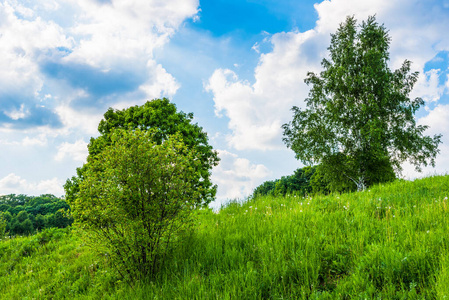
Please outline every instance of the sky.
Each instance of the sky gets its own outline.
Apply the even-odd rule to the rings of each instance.
[[[410,164],[405,164],[401,177],[407,179],[449,172],[449,14],[449,0],[323,0],[38,0],[1,0],[0,5],[0,194],[20,194],[37,195],[49,193],[59,196],[64,195],[63,185],[87,159],[87,142],[98,135],[97,125],[108,108],[122,109],[157,98],[168,97],[181,111],[194,113],[195,120],[208,134],[212,146],[218,151],[221,162],[212,172],[212,180],[218,187],[217,199],[211,206],[216,207],[230,199],[244,199],[261,183],[288,175],[303,165],[283,143],[281,126],[292,119],[291,106],[304,107],[309,88],[303,81],[308,71],[319,72],[321,60],[327,56],[330,36],[348,16],[353,16],[360,22],[372,15],[387,28],[392,39],[390,47],[390,69],[398,69],[406,58],[412,62],[412,71],[420,71],[420,77],[410,97],[423,97],[425,104],[416,115],[417,124],[429,125],[426,135],[443,134],[436,167],[428,167],[418,174]]]

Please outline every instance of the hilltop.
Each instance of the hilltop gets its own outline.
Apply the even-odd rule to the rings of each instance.
[[[322,299],[383,298],[439,299],[449,296],[449,220],[449,175],[430,177],[413,181],[400,181],[376,186],[361,192],[323,196],[302,197],[291,195],[280,197],[267,196],[251,199],[243,203],[231,202],[216,213],[211,210],[201,210],[197,213],[194,232],[185,236],[186,241],[170,254],[162,271],[149,282],[136,282],[132,288],[122,281],[108,265],[107,256],[94,256],[73,228],[45,230],[33,236],[5,239],[0,242],[0,294],[3,299],[46,298],[100,298],[121,299],[125,298],[188,299],[297,299],[318,298]]]

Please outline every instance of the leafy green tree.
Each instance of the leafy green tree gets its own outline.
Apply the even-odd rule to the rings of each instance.
[[[2,212],[0,212],[0,239],[3,238],[4,235],[6,231],[7,223],[8,223],[5,217],[4,218],[4,213]]]
[[[201,176],[197,178],[194,184],[201,193],[197,200],[197,205],[206,205],[212,201],[216,194],[216,186],[212,184],[210,177],[212,168],[218,164],[219,159],[217,154],[208,143],[208,139],[207,135],[200,126],[192,123],[193,117],[192,113],[187,114],[182,111],[178,112],[175,105],[165,98],[151,100],[140,106],[135,106],[122,110],[115,110],[111,108],[104,114],[104,118],[99,124],[98,129],[100,136],[96,138],[91,138],[88,148],[89,152],[89,157],[94,157],[103,151],[103,149],[111,144],[111,134],[113,130],[119,128],[121,129],[132,130],[138,129],[145,130],[153,129],[153,133],[151,137],[155,143],[160,144],[164,141],[171,135],[179,133],[188,149],[194,150],[198,154],[200,163],[197,170]],[[77,168],[77,176],[71,178],[65,183],[66,198],[71,201],[75,199],[79,189],[79,185],[84,180],[85,167]]]
[[[17,218],[20,223],[25,221],[25,220],[29,218],[29,216],[27,212],[25,211],[21,211],[17,214]]]
[[[41,230],[45,228],[46,226],[46,221],[43,215],[39,214],[35,217],[34,224],[34,228],[38,229],[36,230]]]
[[[12,226],[11,222],[13,218],[10,212],[8,211],[4,211],[3,213],[2,211],[2,216],[6,223],[5,232],[9,232],[11,229],[11,224]]]
[[[267,195],[272,195],[276,186],[276,181],[266,181],[262,183],[262,184],[255,188],[255,189],[253,192],[252,197],[262,196]]]
[[[34,228],[31,220],[29,219],[27,219],[20,223],[20,233],[18,234],[23,234],[28,235],[32,234],[34,232]]]
[[[305,166],[307,167],[296,169],[293,175],[288,176],[284,176],[279,179],[272,181],[267,181],[258,186],[254,191],[252,197],[262,196],[266,195],[283,196],[290,193],[294,193],[302,195],[306,195],[312,193],[327,193],[327,191],[322,184],[316,177],[318,173],[316,172],[317,168],[316,166],[312,167]]]
[[[3,212],[7,211],[11,208],[10,207],[8,204],[2,203],[4,204],[0,204],[0,211]]]
[[[11,220],[10,227],[10,235],[22,234],[21,233],[21,227],[19,222],[16,217]]]
[[[73,221],[70,215],[67,210],[62,209],[60,209],[54,213],[48,215],[46,222],[47,226],[50,227],[64,228],[72,224]]]
[[[334,189],[343,189],[349,186],[360,190],[373,183],[389,181],[395,178],[395,172],[400,172],[402,163],[408,159],[420,171],[420,166],[435,165],[435,158],[442,135],[431,137],[423,135],[428,126],[416,125],[414,114],[425,102],[420,98],[410,99],[409,95],[418,77],[418,72],[410,73],[410,61],[406,60],[398,70],[391,71],[388,66],[390,37],[383,25],[379,25],[373,17],[362,23],[358,31],[354,17],[348,17],[345,23],[341,24],[336,33],[331,36],[330,57],[322,61],[323,70],[319,75],[309,71],[305,82],[312,87],[306,100],[307,107],[304,111],[297,107],[293,107],[294,116],[291,122],[283,125],[284,133],[284,143],[295,152],[298,159],[307,164],[320,164],[324,175]]]
[[[185,145],[180,134],[166,137],[160,144],[155,141],[158,130],[118,130],[111,132],[111,141],[109,145],[105,145],[101,152],[94,157],[90,157],[84,169],[83,179],[80,183],[78,195],[70,204],[75,221],[88,235],[95,248],[107,252],[120,274],[127,279],[135,280],[155,274],[170,246],[179,240],[181,232],[189,227],[191,213],[199,196],[205,192],[196,184],[201,176],[197,168],[202,165],[201,154]]]
[[[11,222],[12,218],[12,216],[10,212],[9,211],[5,211],[4,213],[3,211],[3,216],[8,223]]]

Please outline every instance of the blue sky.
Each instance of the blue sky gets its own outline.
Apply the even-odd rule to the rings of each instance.
[[[182,111],[194,113],[196,122],[208,132],[211,144],[220,152],[221,164],[213,170],[213,180],[218,186],[217,206],[228,199],[244,198],[260,183],[290,174],[302,164],[294,159],[294,154],[283,145],[281,125],[292,118],[290,108],[294,105],[302,107],[309,91],[303,80],[308,71],[320,72],[320,61],[326,56],[331,34],[348,15],[353,15],[360,21],[373,14],[389,29],[392,39],[390,53],[392,69],[398,68],[405,59],[411,60],[413,70],[421,73],[411,97],[422,97],[427,103],[416,115],[417,123],[431,125],[428,134],[444,134],[436,169],[426,167],[420,175],[405,163],[402,177],[408,178],[449,171],[449,37],[446,33],[449,26],[449,0],[391,1],[328,0],[324,1],[262,0],[45,0],[36,1],[2,0],[0,7],[0,194],[21,193],[33,195],[48,193],[63,196],[63,184],[85,160],[89,138],[97,135],[96,127],[109,106],[121,109],[160,97],[169,97]]]

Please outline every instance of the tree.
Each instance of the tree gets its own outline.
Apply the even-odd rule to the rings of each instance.
[[[7,221],[5,217],[4,218],[4,213],[2,212],[0,212],[0,239],[2,239],[6,231],[7,223]]]
[[[41,230],[45,228],[46,226],[46,222],[44,216],[40,214],[38,214],[35,218],[34,226],[37,230]]]
[[[28,235],[33,233],[34,229],[32,222],[30,219],[27,219],[20,223],[20,234],[23,234]]]
[[[107,146],[111,144],[111,134],[113,130],[119,128],[129,130],[133,130],[137,129],[146,130],[152,129],[153,133],[150,137],[159,145],[170,136],[179,133],[188,149],[194,150],[198,154],[200,163],[197,170],[201,175],[194,184],[202,193],[197,200],[197,205],[206,205],[212,201],[216,194],[216,186],[212,184],[210,177],[212,168],[218,164],[219,159],[217,154],[208,143],[208,139],[207,135],[200,126],[192,123],[193,117],[193,113],[185,114],[183,111],[177,112],[176,106],[167,99],[163,98],[150,101],[141,106],[135,106],[122,110],[115,110],[111,108],[104,114],[104,118],[99,124],[98,129],[100,136],[96,138],[91,138],[88,148],[89,152],[89,157],[94,157],[103,151]],[[79,190],[79,185],[83,181],[85,169],[83,167],[77,169],[77,175],[68,180],[65,185],[66,195],[66,199],[72,201],[76,197]]]
[[[388,68],[390,38],[386,29],[372,17],[362,23],[358,31],[354,17],[348,17],[335,34],[331,34],[330,57],[322,60],[323,71],[319,75],[309,72],[305,81],[311,88],[309,96],[305,101],[307,106],[305,110],[293,106],[294,117],[291,122],[283,125],[284,143],[296,153],[296,158],[307,164],[320,163],[320,168],[333,189],[357,188],[359,191],[369,185],[394,179],[396,172],[400,172],[402,163],[408,159],[420,172],[420,166],[435,165],[435,158],[442,135],[425,136],[424,131],[429,127],[415,124],[414,114],[425,102],[420,98],[410,99],[409,95],[418,77],[418,72],[410,73],[410,61],[406,60],[398,70],[392,71]]]
[[[25,220],[29,218],[29,216],[27,212],[25,211],[21,211],[17,214],[17,218],[20,223],[24,222]]]
[[[273,181],[267,181],[258,186],[254,191],[252,195],[253,199],[254,197],[267,195],[280,196],[285,196],[286,194],[293,193],[298,194],[303,196],[307,195],[311,193],[326,193],[327,191],[322,185],[317,177],[318,173],[316,171],[317,167],[306,167],[295,170],[293,175],[287,176],[282,176],[281,179],[277,179]]]
[[[201,176],[198,170],[202,163],[200,154],[185,145],[180,134],[166,137],[160,144],[154,141],[158,130],[129,130],[117,129],[112,131],[110,145],[106,145],[98,155],[90,157],[84,169],[83,179],[79,187],[78,196],[70,203],[75,223],[82,228],[95,248],[106,252],[117,269],[124,278],[132,280],[144,278],[155,274],[170,246],[180,239],[181,232],[189,227],[190,216],[199,196],[204,193],[196,184]]]

